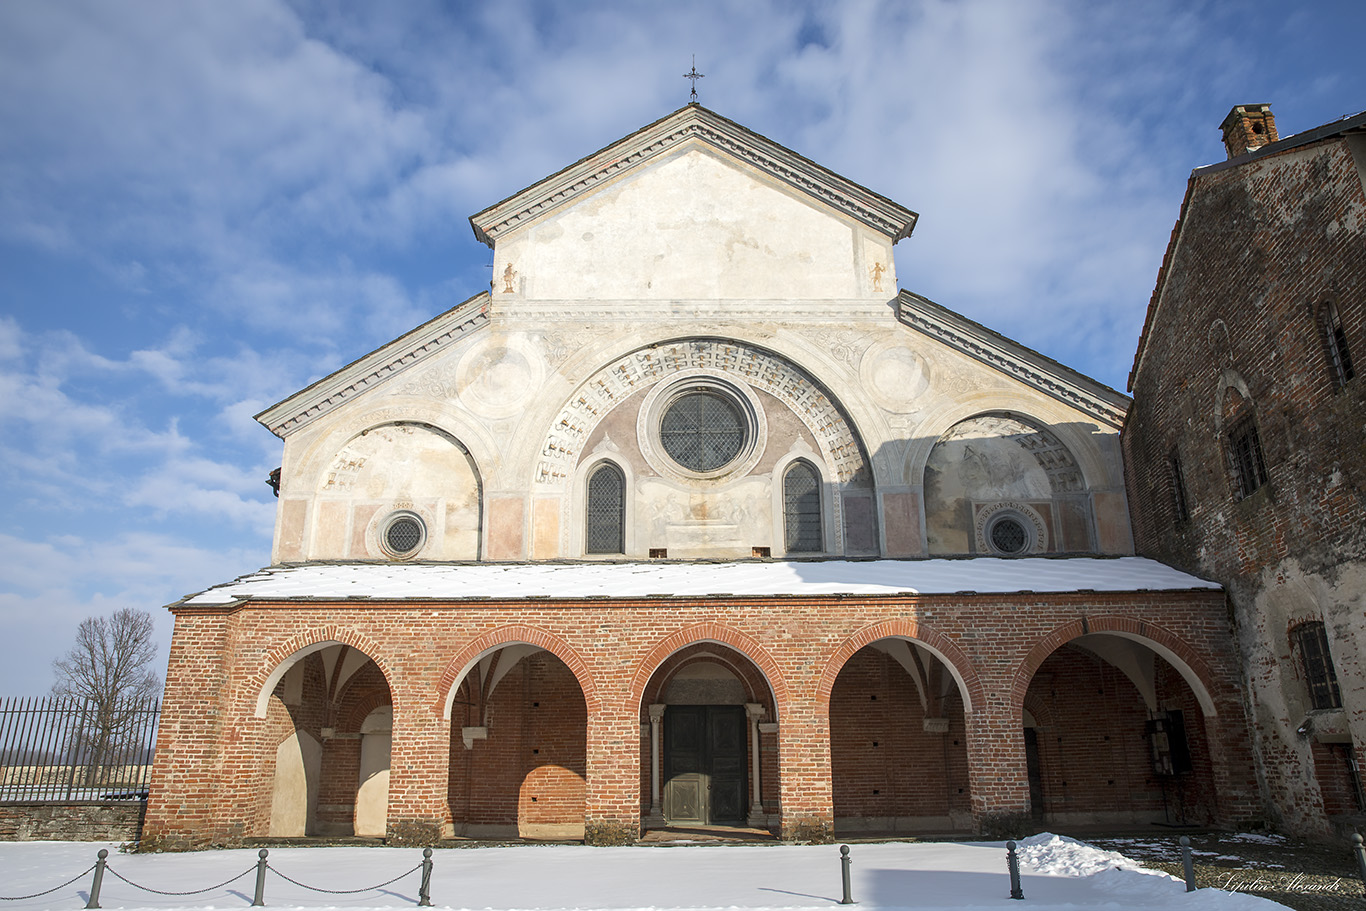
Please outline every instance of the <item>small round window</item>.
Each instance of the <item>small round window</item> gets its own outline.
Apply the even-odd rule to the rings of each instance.
[[[662,419],[659,433],[661,446],[673,460],[686,469],[697,472],[708,472],[722,468],[738,457],[744,447],[746,436],[746,423],[737,405],[726,396],[712,391],[694,391],[680,396],[668,405]]]
[[[993,549],[1002,554],[1013,555],[1024,552],[1029,544],[1029,535],[1023,524],[1016,518],[1009,516],[1003,516],[991,524],[989,531],[989,540]]]
[[[413,514],[403,513],[392,518],[386,525],[383,532],[383,543],[386,551],[395,557],[406,557],[416,552],[425,541],[425,527],[420,518]]]

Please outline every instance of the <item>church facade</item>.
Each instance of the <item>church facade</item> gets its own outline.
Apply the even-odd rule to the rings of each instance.
[[[244,838],[355,835],[424,843],[452,837],[576,838],[622,844],[658,827],[737,826],[819,841],[839,832],[988,833],[1039,824],[1248,821],[1260,812],[1235,648],[1220,587],[1135,555],[1119,436],[1129,398],[898,286],[891,248],[914,229],[916,214],[698,105],[690,105],[470,218],[495,261],[490,288],[257,416],[284,443],[272,567],[172,604],[176,625],[143,844],[164,847],[240,843]]]

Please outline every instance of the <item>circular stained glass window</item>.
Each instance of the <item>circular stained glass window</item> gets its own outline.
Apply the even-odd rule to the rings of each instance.
[[[1021,553],[1025,550],[1029,542],[1028,534],[1023,524],[1013,517],[1003,517],[992,524],[989,534],[992,547],[1000,553],[1010,555]]]
[[[403,514],[391,519],[384,531],[384,541],[386,549],[395,556],[404,556],[415,552],[422,544],[425,538],[425,529],[420,519],[415,515]]]
[[[738,407],[726,396],[711,391],[698,391],[684,394],[673,401],[664,413],[660,428],[660,443],[668,455],[681,466],[694,472],[708,472],[723,468],[739,455],[745,443],[745,422]]]

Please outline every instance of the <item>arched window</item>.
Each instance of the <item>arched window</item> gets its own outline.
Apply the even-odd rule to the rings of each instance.
[[[1325,628],[1323,622],[1309,621],[1294,627],[1292,634],[1298,650],[1309,692],[1311,705],[1317,710],[1340,708],[1342,704],[1339,687],[1329,651]]]
[[[1228,432],[1228,444],[1234,479],[1235,493],[1238,500],[1250,496],[1264,484],[1268,478],[1257,426],[1251,413],[1246,413],[1230,426]]]
[[[1169,463],[1174,504],[1176,518],[1178,522],[1184,522],[1190,520],[1190,510],[1182,461],[1177,450],[1174,447],[1169,456]]]
[[[1340,318],[1333,303],[1329,302],[1324,304],[1321,310],[1320,322],[1329,362],[1330,373],[1335,389],[1341,389],[1354,378],[1355,372],[1344,329]]]
[[[587,485],[586,507],[585,552],[589,554],[624,554],[624,525],[625,481],[620,469],[610,462],[603,462],[590,475]]]
[[[783,484],[786,552],[791,553],[819,552],[823,550],[823,541],[821,517],[820,478],[813,466],[803,460],[793,463],[785,473]]]

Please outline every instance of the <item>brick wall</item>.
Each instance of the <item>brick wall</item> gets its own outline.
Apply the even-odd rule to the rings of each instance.
[[[1135,400],[1121,435],[1138,552],[1224,584],[1230,596],[1243,660],[1258,764],[1267,788],[1268,814],[1283,828],[1303,835],[1328,835],[1332,830],[1324,809],[1335,783],[1317,776],[1316,747],[1301,731],[1326,726],[1366,746],[1366,626],[1359,596],[1366,582],[1366,357],[1366,197],[1361,186],[1366,144],[1354,151],[1343,137],[1332,138],[1192,176],[1180,222],[1162,269],[1131,385]],[[1345,704],[1337,718],[1311,718],[1307,690],[1288,630],[1305,619],[1325,622]],[[1260,437],[1268,482],[1241,499],[1230,450],[1230,420],[1250,416]],[[1343,385],[1335,375],[1321,320],[1324,304],[1334,304],[1357,372]],[[1178,515],[1172,454],[1180,460],[1189,517]]]
[[[586,706],[577,680],[561,660],[544,651],[525,657],[500,681],[487,701],[476,703],[470,696],[474,687],[463,685],[457,704],[459,723],[452,725],[449,803],[453,823],[460,834],[538,837],[579,837],[583,836]],[[487,740],[473,740],[471,749],[464,748],[460,727],[483,726],[487,720]]]
[[[955,689],[942,701],[936,691],[928,714],[912,675],[889,654],[867,646],[855,654],[842,669],[831,692],[830,715],[834,813],[837,830],[871,829],[885,831],[954,831],[971,818],[962,702]],[[943,718],[949,726],[943,733],[925,731],[925,718]]]
[[[1032,676],[1051,652],[1079,635],[1110,632],[1153,644],[1189,668],[1217,708],[1222,740],[1245,739],[1235,658],[1221,592],[688,600],[668,599],[395,604],[359,603],[252,603],[218,611],[179,611],[166,697],[169,723],[162,723],[144,843],[163,848],[229,843],[258,834],[266,758],[273,754],[280,731],[254,714],[257,699],[275,667],[316,642],[342,642],[372,658],[392,693],[395,723],[387,825],[393,841],[431,841],[454,829],[458,816],[508,819],[513,793],[508,788],[480,796],[478,764],[499,747],[500,699],[521,700],[524,724],[539,685],[569,703],[568,673],[577,683],[583,708],[556,710],[561,728],[522,728],[521,743],[499,761],[526,769],[533,740],[567,751],[582,730],[583,759],[565,752],[554,765],[567,771],[522,787],[516,796],[519,824],[529,818],[524,796],[556,793],[554,814],[573,804],[568,791],[582,774],[585,836],[596,843],[629,840],[639,835],[647,764],[642,745],[642,719],[656,672],[674,655],[699,643],[717,643],[745,658],[767,692],[779,730],[761,747],[766,795],[776,798],[780,832],[789,839],[829,838],[835,815],[830,712],[840,674],[862,647],[887,636],[914,639],[952,668],[968,695],[961,712],[946,703],[947,715],[964,719],[946,740],[960,739],[965,757],[944,762],[943,782],[969,781],[965,790],[976,827],[996,817],[1016,818],[1029,811],[1022,724],[1023,701]],[[454,720],[444,714],[450,690],[482,654],[510,643],[529,643],[554,654],[565,673],[545,659],[542,670],[503,681],[493,695],[489,740],[466,752],[458,737],[469,716],[469,690],[456,692]],[[1212,756],[1221,820],[1244,819],[1255,810],[1255,785],[1247,758],[1228,751]],[[191,719],[204,697],[206,679],[213,682],[214,714]],[[911,789],[901,798],[910,809],[930,806],[931,796]],[[954,783],[948,793],[950,809],[960,799]]]

